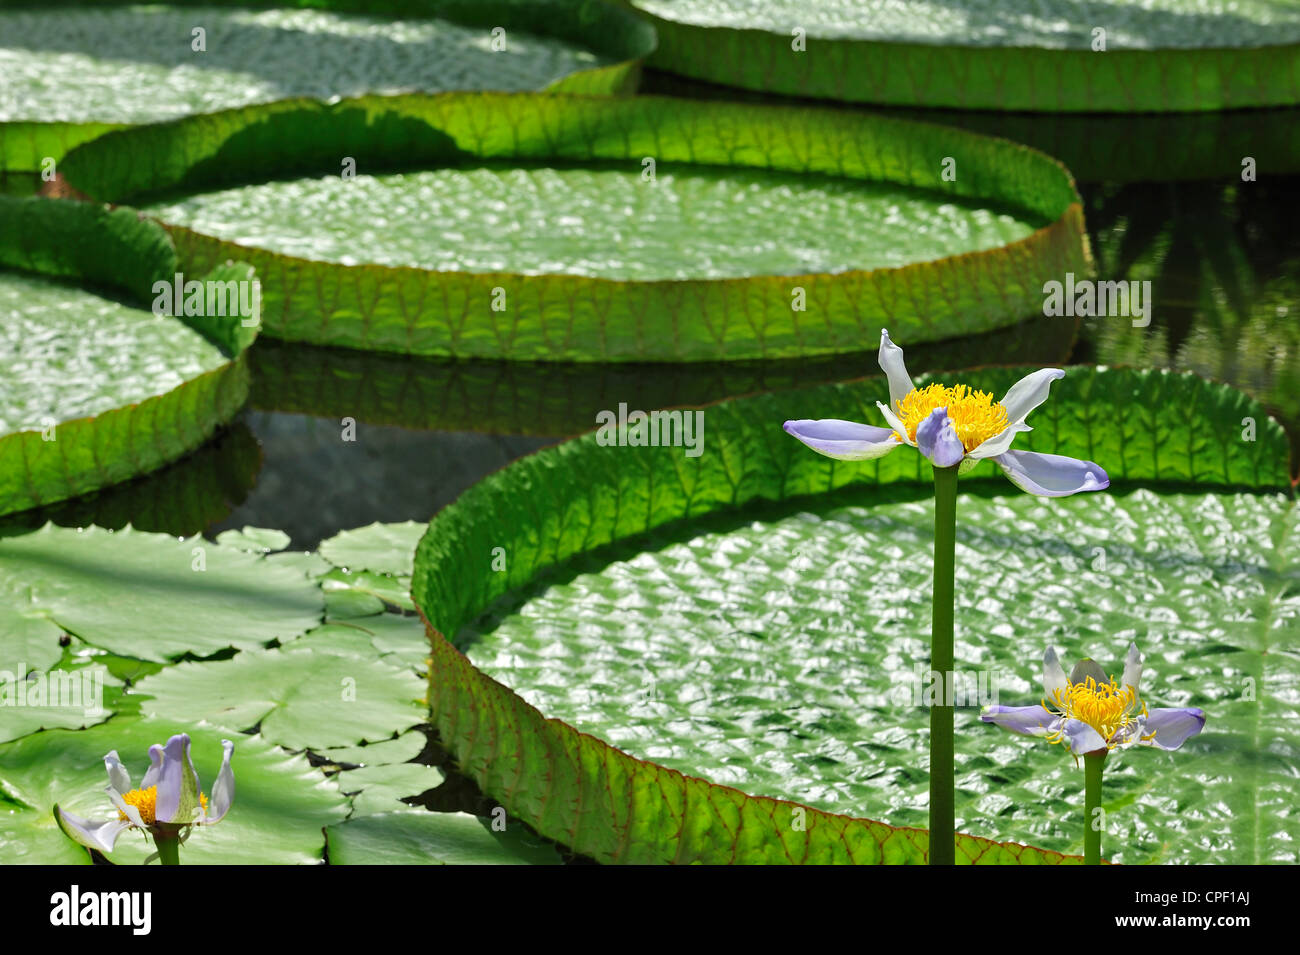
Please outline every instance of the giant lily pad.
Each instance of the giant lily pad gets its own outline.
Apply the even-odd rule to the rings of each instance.
[[[1287,0],[1214,1],[1192,6],[1182,0],[1123,0],[1100,7],[1081,0],[968,0],[959,5],[910,0],[895,3],[849,2],[808,4],[805,0],[632,0],[633,5],[649,15],[660,36],[654,66],[703,80],[770,92],[862,102],[984,109],[1056,111],[1185,111],[1295,104],[1300,101],[1294,77],[1300,58],[1300,11]]]
[[[430,705],[443,739],[484,791],[541,832],[605,861],[921,861],[927,836],[856,817],[918,824],[915,803],[888,796],[870,782],[873,771],[913,797],[927,779],[902,678],[924,665],[928,467],[905,453],[854,466],[812,455],[780,431],[783,419],[819,416],[867,420],[882,385],[862,382],[726,402],[708,408],[708,450],[690,459],[680,449],[601,446],[592,434],[536,454],[483,481],[435,518],[417,553],[413,595],[433,628]],[[984,485],[977,470],[963,482],[959,659],[972,670],[994,671],[1007,703],[1036,700],[1033,675],[1047,641],[1110,660],[1136,637],[1150,653],[1155,700],[1205,706],[1212,722],[1202,738],[1178,754],[1128,753],[1114,779],[1112,810],[1135,837],[1129,856],[1181,858],[1208,828],[1233,859],[1262,861],[1288,852],[1284,803],[1295,670],[1290,654],[1269,652],[1295,644],[1294,507],[1271,492],[1287,485],[1286,438],[1259,406],[1238,392],[1188,375],[1076,368],[1056,387],[1021,446],[1102,461],[1113,479],[1112,495],[1049,504],[1003,493],[1007,484]],[[962,737],[960,861],[1048,861],[1042,849],[1010,849],[978,837],[1003,833],[1075,851],[1068,758],[974,725]],[[1000,394],[1020,373],[1010,368],[961,377]],[[491,573],[487,556],[499,546],[509,558],[506,573]],[[1248,698],[1234,673],[1274,689]],[[1078,610],[1084,626],[1071,628],[1060,602]],[[1155,489],[1123,493],[1141,481]]]
[[[1041,309],[1043,281],[1089,268],[1076,193],[1065,169],[1030,149],[944,127],[828,111],[642,98],[619,100],[534,95],[450,94],[432,97],[367,97],[329,105],[294,100],[113,133],[74,151],[62,166],[71,184],[101,199],[142,201],[165,222],[191,272],[236,255],[254,264],[263,280],[266,332],[285,339],[428,355],[584,361],[763,359],[864,351],[885,323],[901,338],[918,343],[1005,327]],[[355,157],[357,175],[344,178],[331,156]]]
[[[0,746],[0,863],[49,863],[90,862],[90,854],[63,835],[52,814],[53,805],[90,819],[111,818],[116,811],[103,793],[106,783],[103,756],[116,749],[136,783],[148,767],[147,747],[181,731],[191,734],[193,759],[202,787],[211,786],[221,762],[221,737],[231,735],[211,728],[132,718],[115,718],[100,726],[77,732],[55,729]],[[326,780],[302,755],[292,755],[257,737],[236,737],[232,765],[236,778],[236,797],[232,809],[218,825],[196,829],[181,850],[183,864],[310,864],[320,862],[324,845],[321,828],[344,820],[348,804],[333,782]],[[131,831],[123,833],[108,860],[120,864],[140,864],[153,850],[152,844]]]
[[[156,315],[140,307],[155,280],[173,281],[175,256],[166,234],[128,210],[109,211],[90,203],[0,197],[0,308],[6,315],[0,334],[0,375],[6,384],[0,394],[0,514],[71,498],[153,470],[192,451],[234,415],[248,393],[247,370],[239,356],[257,331],[238,314],[184,320]],[[253,277],[246,266],[222,265],[206,271],[207,280],[251,283]],[[78,287],[72,283],[110,282],[128,295],[126,301]]]
[[[215,0],[203,5],[97,4],[95,10],[52,8],[0,11],[0,69],[7,81],[0,95],[0,169],[37,169],[45,157],[59,159],[69,148],[114,128],[296,96],[326,100],[379,91],[483,89],[520,90],[560,89],[591,94],[625,92],[635,85],[641,59],[653,46],[653,30],[628,12],[608,3],[519,0],[389,0],[379,12],[373,3],[334,0],[330,2],[232,3]]]

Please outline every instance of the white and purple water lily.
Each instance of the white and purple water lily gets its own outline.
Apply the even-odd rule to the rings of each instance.
[[[1064,371],[1052,368],[1035,371],[1012,386],[1000,402],[994,402],[990,393],[969,390],[968,386],[932,384],[917,390],[905,367],[902,349],[882,330],[878,361],[889,382],[890,404],[876,403],[889,428],[836,419],[808,419],[785,421],[785,430],[813,450],[838,460],[866,460],[880,457],[905,444],[915,447],[938,468],[959,467],[962,474],[982,459],[991,458],[1015,485],[1032,494],[1054,497],[1105,489],[1110,485],[1107,474],[1097,463],[1054,454],[1010,449],[1017,433],[1032,430],[1024,421],[1030,413],[1047,399],[1051,382],[1064,377]]]
[[[1075,757],[1140,744],[1174,751],[1204,727],[1206,717],[1200,708],[1147,709],[1139,695],[1143,660],[1136,644],[1131,644],[1120,683],[1107,676],[1100,666],[1088,658],[1077,662],[1068,678],[1052,646],[1044,654],[1043,675],[1044,697],[1040,705],[1023,707],[989,706],[980,719],[1021,734],[1047,738],[1049,742],[1063,744]]]
[[[213,824],[221,820],[230,809],[234,796],[234,776],[230,765],[234,743],[223,739],[223,759],[210,799],[201,792],[198,776],[190,755],[190,738],[186,733],[171,736],[165,747],[156,743],[148,748],[150,764],[138,788],[132,788],[129,774],[114,750],[103,757],[110,781],[106,791],[117,812],[116,818],[98,822],[85,819],[55,807],[56,816],[63,831],[76,842],[104,853],[112,852],[119,835],[128,828],[143,829],[158,840],[184,838],[191,826]]]

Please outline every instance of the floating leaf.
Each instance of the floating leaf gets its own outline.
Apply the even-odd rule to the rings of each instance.
[[[483,820],[465,813],[434,813],[421,810],[408,810],[364,816],[326,829],[331,863],[349,865],[429,865],[488,865],[511,864],[554,865],[561,861],[554,849],[538,840],[511,829],[501,832],[491,832]]]
[[[256,554],[265,554],[285,549],[291,542],[291,538],[281,530],[246,526],[241,529],[233,529],[222,532],[215,537],[217,543],[226,546]]]
[[[442,784],[445,777],[438,769],[418,764],[407,763],[382,764],[338,773],[334,778],[342,792],[351,796],[353,808],[352,818],[376,813],[396,811],[405,808],[402,798],[417,796]]]
[[[221,739],[231,734],[205,727],[131,718],[115,718],[99,726],[80,731],[52,730],[0,745],[0,863],[63,863],[89,860],[89,853],[60,832],[53,815],[53,805],[88,819],[109,819],[116,812],[104,792],[107,781],[103,757],[116,749],[135,783],[148,767],[148,746],[166,741],[173,733],[186,732],[192,737],[192,758],[205,792],[216,778],[222,755]],[[236,777],[236,798],[230,812],[218,825],[196,828],[181,850],[182,864],[313,864],[321,860],[323,841],[320,829],[343,820],[348,806],[338,789],[300,755],[290,755],[258,737],[236,737],[232,764]],[[141,864],[155,848],[137,832],[126,831],[120,836],[110,861],[120,864]]]
[[[135,691],[151,698],[140,705],[144,714],[190,725],[202,720],[238,731],[259,727],[261,735],[275,743],[296,749],[330,747],[388,738],[426,720],[421,701],[425,694],[421,680],[411,672],[378,661],[368,643],[351,652],[308,637],[284,649],[241,653],[229,661],[180,664],[139,682]]]
[[[872,462],[846,464],[808,453],[779,429],[788,418],[825,417],[871,420],[884,383],[864,381],[724,402],[708,408],[706,453],[687,458],[681,448],[604,447],[591,434],[523,459],[479,483],[434,519],[417,552],[413,596],[433,627],[430,699],[435,725],[462,767],[490,795],[540,832],[604,862],[924,861],[927,834],[744,793],[629,756],[559,720],[550,719],[467,661],[440,634],[459,635],[501,596],[534,583],[542,572],[584,555],[608,559],[607,545],[634,547],[646,533],[721,515],[741,525],[779,503],[805,498],[791,507],[817,510],[826,492],[892,484],[897,507],[921,509],[929,472],[919,455],[898,453]],[[1103,461],[1116,489],[1137,481],[1278,489],[1287,486],[1286,437],[1258,405],[1237,391],[1189,375],[1075,368],[1054,389],[1017,446]],[[962,861],[1060,861],[1051,853],[962,835],[957,856]],[[1000,395],[1024,369],[991,369],[956,378]],[[727,597],[715,589],[709,602],[682,611],[699,615],[698,627],[716,627]],[[747,634],[746,616],[767,608],[727,610],[738,641]],[[1008,545],[990,555],[980,544],[980,560],[959,562],[969,571],[1015,552]],[[498,546],[510,556],[507,573],[491,573],[488,556]],[[1017,647],[1029,668],[1048,634],[1033,634],[1032,645]],[[1250,415],[1260,422],[1255,442],[1242,441],[1240,420]],[[628,606],[654,613],[654,597],[638,593]],[[755,702],[756,715],[780,716],[779,708]],[[983,465],[963,485],[979,490]],[[966,532],[996,533],[981,522]],[[965,590],[971,600],[997,594]]]
[[[810,5],[799,0],[634,0],[632,5],[648,14],[660,37],[652,66],[711,82],[792,95],[886,104],[1039,111],[1184,111],[1294,104],[1300,100],[1291,79],[1300,61],[1300,14],[1287,2],[1215,3],[1193,11],[1176,2],[1147,3],[1127,0],[1109,5],[1103,17],[1076,1],[968,0],[960,5],[914,3]]]
[[[254,264],[263,283],[267,335],[288,339],[417,354],[538,360],[629,361],[764,359],[865,351],[886,323],[898,339],[918,343],[1005,327],[1041,310],[1043,281],[1089,268],[1076,192],[1062,166],[1024,147],[940,126],[833,111],[646,98],[612,99],[525,95],[446,94],[438,96],[365,97],[328,105],[291,100],[111,134],[78,149],[63,164],[65,178],[86,193],[116,201],[166,192],[174,211],[229,201],[242,210],[238,237],[210,222],[220,237],[176,223],[169,227],[186,269],[194,272],[235,255]],[[675,221],[678,212],[664,204],[676,190],[702,194],[718,184],[744,184],[751,201],[674,233],[683,245],[718,248],[717,235],[776,235],[779,253],[753,248],[747,262],[716,269],[698,256],[678,260],[672,247],[659,250],[652,277],[631,270],[652,234],[633,216],[617,246],[576,244],[557,261],[540,262],[531,244],[562,229],[605,235],[609,227],[597,204],[611,187]],[[429,243],[427,224],[399,215],[358,252],[348,242],[317,254],[308,235],[329,238],[314,215],[308,233],[293,233],[289,216],[270,213],[282,203],[304,208],[334,195],[329,217],[368,216],[380,194],[407,203],[421,204],[430,189],[458,207],[489,192],[501,167],[519,167],[503,175],[550,187],[504,228],[444,230],[446,241]],[[797,199],[807,193],[865,212],[881,228],[852,230],[847,260],[817,244],[825,219],[791,234],[787,222],[808,215]],[[337,169],[322,165],[322,155],[352,155],[367,178],[395,166],[416,170],[400,178],[352,180],[340,190]],[[480,270],[445,267],[443,246],[470,247]],[[279,181],[216,195],[211,190],[272,177]],[[652,158],[663,180],[642,181]],[[820,249],[804,263],[794,251],[804,245]],[[265,146],[276,142],[274,169],[267,166]],[[941,222],[958,224],[957,230],[921,228]],[[559,184],[579,190],[578,205]],[[945,175],[945,156],[961,171]],[[260,222],[250,243],[248,222]]]
[[[222,9],[218,0],[198,13],[186,6],[96,4],[97,9],[0,10],[0,32],[8,48],[0,51],[6,86],[0,93],[0,170],[38,170],[46,156],[57,159],[74,146],[118,127],[297,96],[328,100],[391,89],[435,91],[462,89],[533,90],[547,88],[594,94],[629,92],[635,85],[641,58],[653,48],[654,31],[632,14],[612,4],[558,0],[387,0],[379,11],[374,4],[331,0],[310,4],[331,9],[285,9],[306,5],[288,0],[275,10]]]
[[[381,574],[409,577],[412,573],[414,550],[428,525],[415,521],[398,523],[374,523],[365,527],[345,530],[320,544],[318,552],[338,568],[354,571],[370,571]]]
[[[175,257],[166,233],[127,210],[110,210],[88,203],[0,196],[0,306],[11,314],[0,341],[0,370],[15,389],[0,394],[0,515],[74,497],[156,469],[198,447],[235,414],[248,394],[247,369],[239,355],[257,330],[243,327],[239,316],[183,319],[162,319],[141,308],[74,287],[68,281],[111,284],[127,293],[129,302],[143,303],[155,280],[173,281]],[[252,282],[248,266],[219,264],[201,273],[213,281]],[[4,270],[25,269],[40,275]]]
[[[73,530],[48,525],[32,533],[0,538],[0,598],[23,614],[41,614],[93,646],[144,660],[163,661],[183,655],[209,656],[229,648],[246,649],[292,640],[319,622],[324,608],[320,589],[291,566],[282,566],[239,550],[193,538],[187,540],[126,529],[114,532],[96,528]]]

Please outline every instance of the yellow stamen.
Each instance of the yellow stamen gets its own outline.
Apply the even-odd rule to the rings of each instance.
[[[157,786],[153,786],[146,789],[135,789],[123,794],[122,798],[126,804],[135,808],[139,812],[141,819],[146,826],[154,826],[156,814]],[[200,793],[199,798],[202,809],[206,812],[207,806],[207,800],[204,794]],[[129,821],[127,815],[119,809],[119,816],[122,821]]]
[[[1054,690],[1052,701],[1042,700],[1042,705],[1066,719],[1076,719],[1093,728],[1106,742],[1107,749],[1113,749],[1125,736],[1123,731],[1137,720],[1139,712],[1144,718],[1147,714],[1145,703],[1139,700],[1135,689],[1130,686],[1120,687],[1113,678],[1107,683],[1099,683],[1089,676],[1085,681]],[[1047,736],[1048,742],[1069,745],[1063,732],[1059,730]]]
[[[991,393],[970,390],[966,385],[945,386],[940,384],[932,384],[920,389],[914,389],[899,401],[896,410],[910,440],[915,441],[917,426],[937,408],[944,407],[965,450],[969,452],[991,437],[1004,431],[1009,425],[1006,409],[1000,402],[994,402]],[[895,431],[895,437],[902,438]]]

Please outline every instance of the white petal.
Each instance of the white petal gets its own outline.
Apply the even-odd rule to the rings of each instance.
[[[1069,742],[1069,748],[1074,755],[1083,755],[1090,752],[1107,749],[1106,742],[1094,728],[1077,719],[1070,719],[1065,721],[1063,728],[1063,734]]]
[[[1024,377],[1010,388],[1001,402],[1007,413],[1008,420],[1012,425],[1022,423],[1028,414],[1047,399],[1052,381],[1062,379],[1065,375],[1064,370],[1050,368],[1038,370]]]
[[[1154,734],[1153,739],[1145,741],[1149,744],[1168,750],[1178,749],[1188,738],[1197,734],[1204,728],[1205,718],[1203,711],[1198,708],[1167,708],[1151,710],[1146,718],[1144,728],[1146,734]]]
[[[110,784],[113,790],[121,794],[128,792],[132,789],[129,773],[122,764],[116,750],[110,752],[103,758],[107,770]]]
[[[1143,671],[1142,658],[1139,650],[1135,642],[1131,642],[1125,663],[1121,687],[1132,687],[1135,693],[1140,689],[1140,684]]]
[[[904,443],[914,447],[916,443],[909,436],[906,428],[896,414],[889,408],[882,403],[877,402],[877,406],[883,416],[893,431],[897,433]]]
[[[887,330],[882,329],[878,360],[881,368],[887,376],[890,394],[890,409],[897,409],[900,401],[913,390],[914,386],[905,366],[902,348],[891,342]]]
[[[205,822],[209,824],[219,822],[228,811],[234,799],[234,778],[231,762],[234,745],[230,740],[223,740],[222,744],[224,752],[222,764],[212,790]]]
[[[1043,666],[1043,687],[1046,700],[1050,702],[1055,700],[1056,691],[1064,691],[1068,684],[1066,675],[1054,648],[1049,646],[1044,655]]]
[[[125,802],[121,794],[117,793],[111,786],[106,789],[110,799],[118,810],[126,815],[130,824],[142,829],[146,828],[145,824],[137,808]]]
[[[986,439],[968,453],[968,457],[978,460],[996,456],[1003,453],[1009,449],[1016,436],[1020,433],[1033,430],[1022,422],[1010,425],[1001,432]]]
[[[56,820],[63,832],[79,844],[106,853],[112,852],[117,838],[129,825],[117,818],[100,822],[94,822],[64,811],[56,805],[55,810]]]

